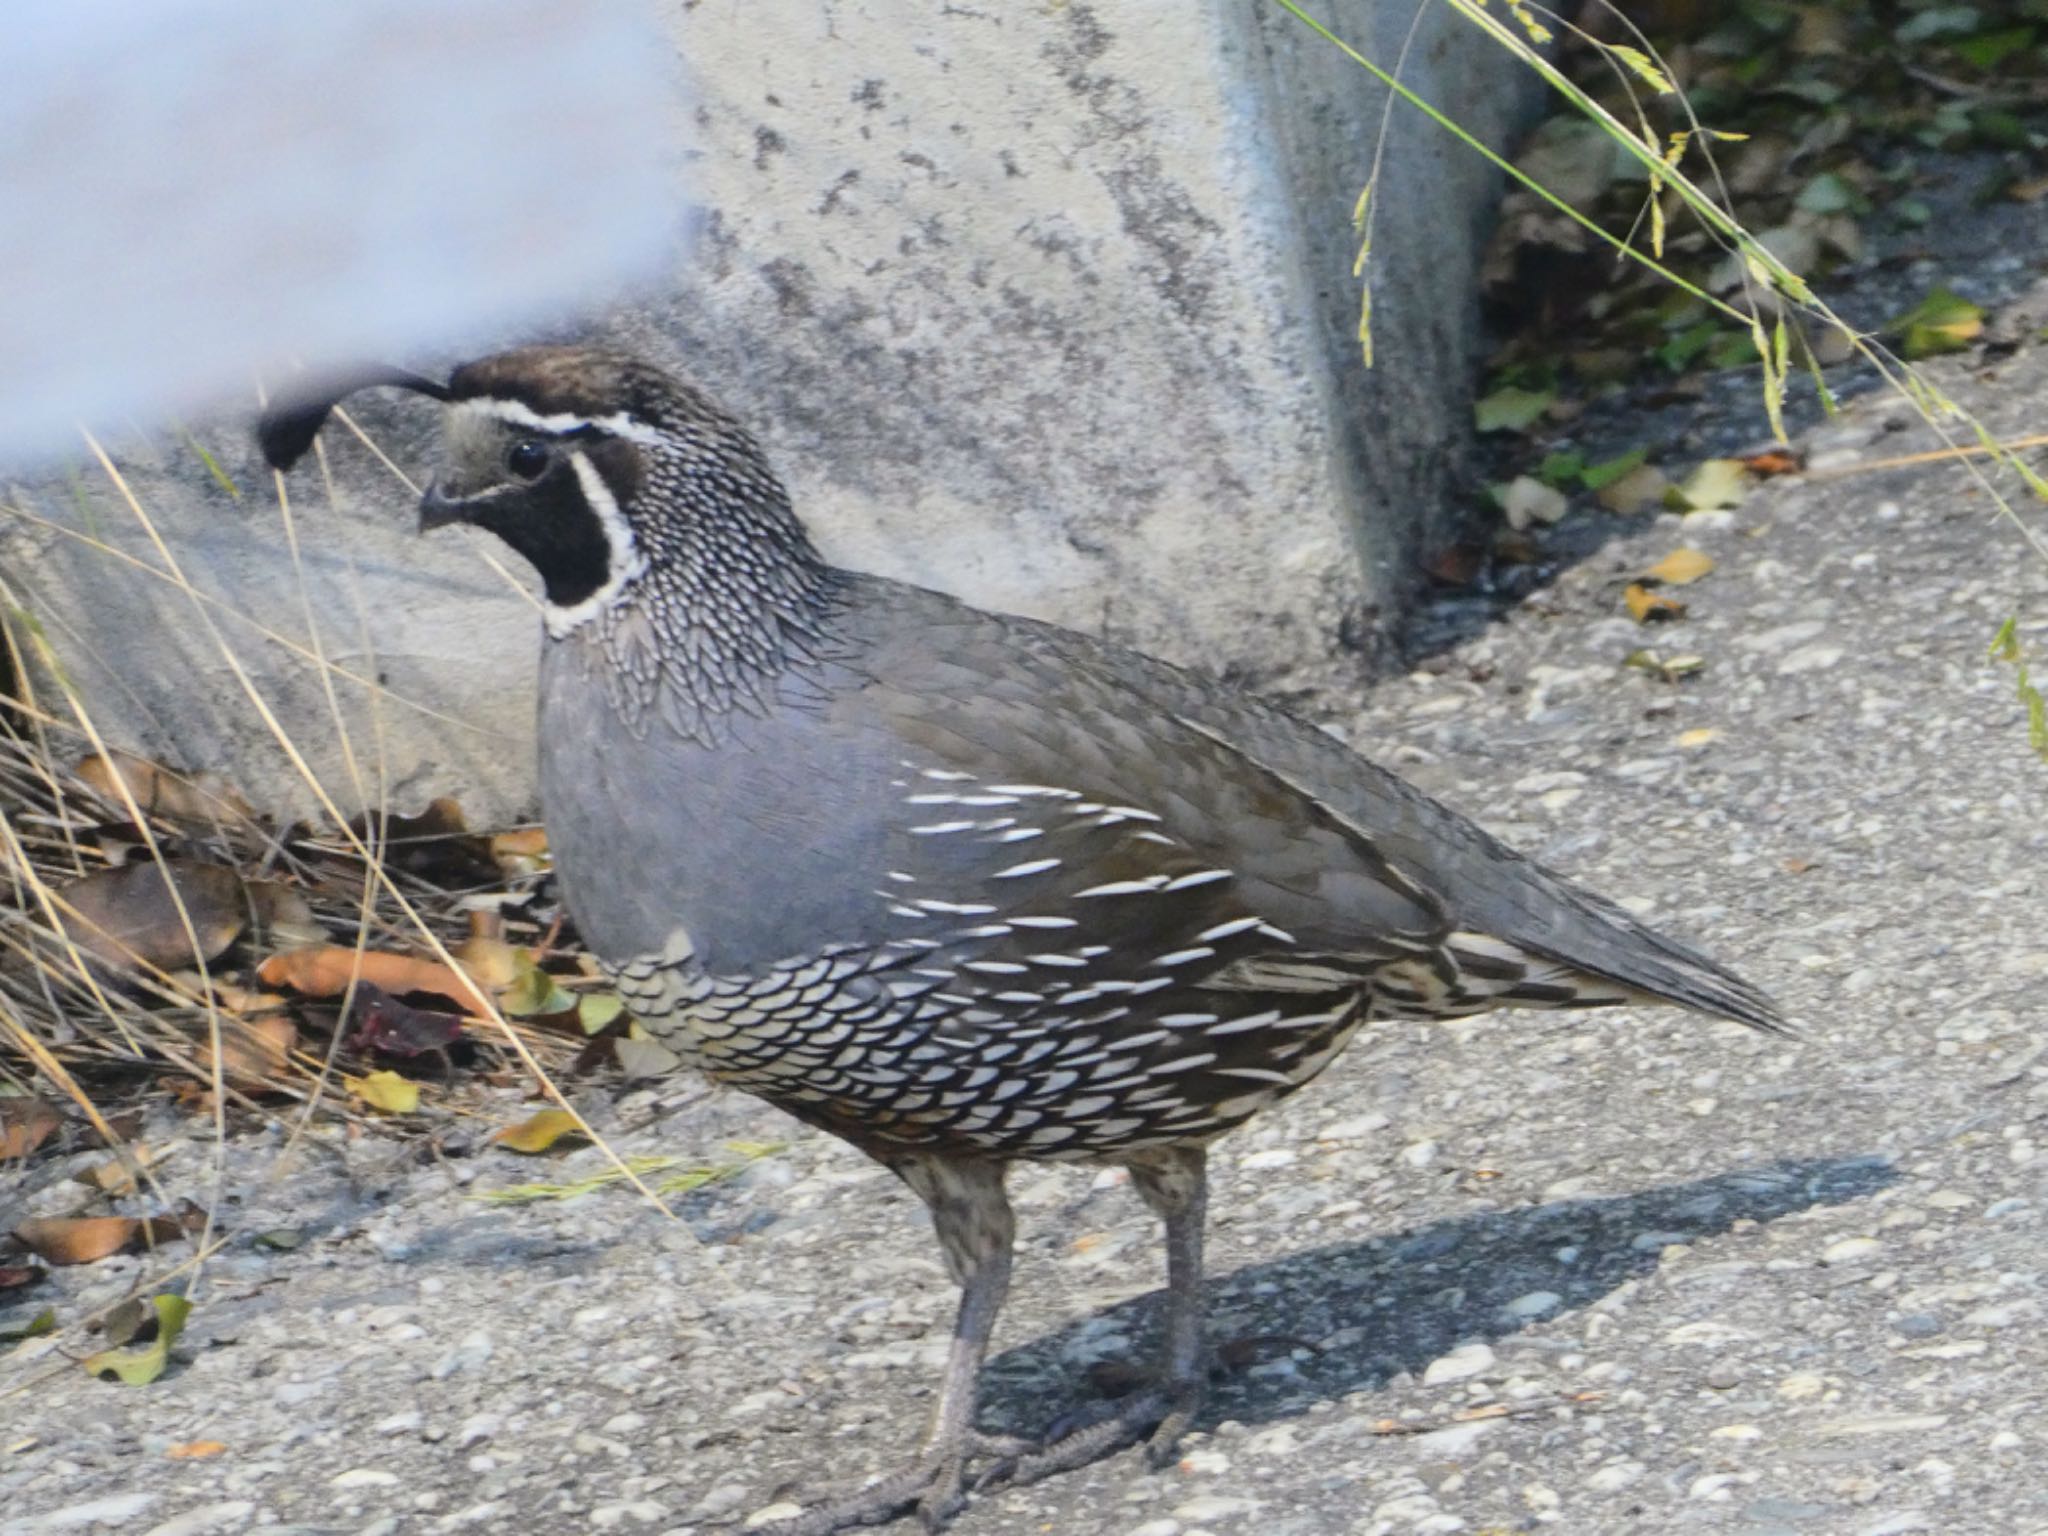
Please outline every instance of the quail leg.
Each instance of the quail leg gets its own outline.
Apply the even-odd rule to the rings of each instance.
[[[847,1528],[885,1523],[915,1507],[927,1530],[936,1531],[961,1506],[968,1458],[978,1455],[1015,1456],[1023,1444],[982,1434],[973,1428],[980,1372],[992,1330],[1007,1293],[1015,1223],[1003,1188],[1004,1171],[1001,1164],[931,1158],[892,1163],[891,1168],[928,1204],[949,1269],[963,1288],[947,1365],[929,1426],[910,1465],[847,1497],[765,1527],[763,1536],[827,1536]]]
[[[987,1480],[1026,1483],[1086,1465],[1144,1437],[1148,1463],[1156,1468],[1169,1463],[1200,1405],[1205,1383],[1203,1241],[1207,1190],[1204,1148],[1167,1148],[1129,1165],[1134,1186],[1148,1205],[1165,1219],[1168,1266],[1163,1370],[1156,1386],[1119,1402],[1108,1415],[1051,1441],[1041,1449],[999,1466]]]

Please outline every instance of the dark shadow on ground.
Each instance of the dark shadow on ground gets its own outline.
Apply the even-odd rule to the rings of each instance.
[[[1579,1310],[1657,1268],[1661,1246],[1724,1234],[1738,1221],[1765,1223],[1818,1206],[1848,1203],[1893,1184],[1899,1175],[1888,1160],[1875,1156],[1784,1161],[1619,1197],[1573,1200],[1441,1221],[1409,1232],[1314,1249],[1214,1275],[1211,1280],[1212,1342],[1260,1334],[1318,1341],[1354,1328],[1356,1341],[1316,1353],[1294,1377],[1238,1372],[1218,1376],[1198,1427],[1210,1428],[1225,1419],[1258,1424],[1299,1415],[1314,1403],[1381,1386],[1399,1372],[1416,1372],[1461,1343],[1507,1337],[1530,1324],[1505,1312],[1507,1303],[1540,1290],[1559,1296],[1558,1313]],[[1154,1293],[1101,1313],[991,1360],[983,1389],[983,1424],[993,1429],[1032,1435],[1091,1391],[1062,1354],[1081,1334],[1125,1333],[1134,1341],[1134,1361],[1150,1361],[1160,1297]],[[1578,1250],[1567,1264],[1558,1255],[1566,1248]]]

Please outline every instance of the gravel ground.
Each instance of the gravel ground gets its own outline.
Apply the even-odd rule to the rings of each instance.
[[[1640,525],[1412,675],[1382,685],[1350,723],[1355,741],[1530,850],[1694,938],[1779,994],[1807,1033],[1790,1044],[1667,1013],[1517,1014],[1368,1032],[1319,1083],[1218,1149],[1212,1334],[1232,1360],[1178,1466],[1153,1475],[1130,1453],[1044,1485],[983,1496],[956,1523],[961,1536],[1341,1536],[1413,1532],[2048,1533],[2047,1223],[2048,1049],[2034,1005],[2048,970],[2037,874],[2048,839],[2048,769],[2030,757],[2009,670],[1986,659],[1990,635],[2016,607],[2048,655],[2048,571],[1952,469],[1769,483],[1736,512]],[[746,1099],[685,1086],[591,1106],[626,1151],[713,1157],[736,1137],[791,1144],[661,1216],[619,1189],[516,1210],[474,1201],[479,1189],[596,1169],[591,1150],[538,1167],[501,1152],[435,1157],[375,1139],[231,1144],[220,1213],[238,1235],[214,1263],[173,1372],[147,1390],[95,1383],[41,1339],[0,1360],[0,1536],[62,1532],[720,1532],[789,1495],[893,1466],[917,1433],[946,1343],[953,1297],[913,1198],[858,1156]],[[1148,1346],[1161,1267],[1155,1227],[1114,1172],[1025,1168],[1014,1182],[1023,1227],[1016,1285],[986,1392],[985,1424],[1032,1431]],[[1937,376],[2002,432],[2040,431],[2048,348],[2030,347],[1992,367],[1949,364]],[[1718,560],[1681,625],[1642,630],[1621,614],[1620,581],[1684,541]],[[1891,403],[1868,396],[1806,440],[1820,466],[1926,446]],[[133,1258],[58,1273],[33,1299],[69,1317],[114,1298],[142,1272]],[[1675,685],[1617,664],[1640,645],[1704,656],[1703,671]],[[202,1196],[210,1148],[195,1127],[164,1176]],[[285,1226],[307,1234],[296,1252],[260,1248],[252,1235]]]

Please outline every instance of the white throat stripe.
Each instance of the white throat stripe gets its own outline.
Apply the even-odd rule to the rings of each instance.
[[[645,574],[648,564],[637,546],[630,525],[601,474],[584,453],[571,451],[567,456],[584,496],[604,531],[608,549],[608,576],[603,585],[579,602],[566,607],[543,603],[544,620],[550,636],[562,639],[606,609],[630,583]]]

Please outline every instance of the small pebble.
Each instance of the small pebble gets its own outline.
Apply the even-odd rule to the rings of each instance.
[[[1495,1364],[1495,1354],[1486,1343],[1474,1342],[1459,1347],[1432,1361],[1423,1374],[1423,1384],[1427,1386],[1466,1380],[1491,1370]]]
[[[341,1490],[364,1488],[395,1486],[399,1481],[397,1474],[379,1468],[359,1467],[346,1470],[330,1479],[330,1486]]]

